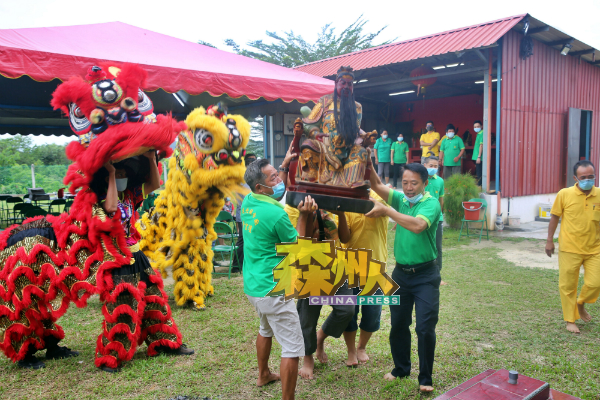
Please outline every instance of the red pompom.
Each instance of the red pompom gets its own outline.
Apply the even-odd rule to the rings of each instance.
[[[98,81],[106,78],[106,72],[99,67],[97,66],[93,66],[88,69],[87,74],[85,77],[85,80],[91,83],[94,83]]]

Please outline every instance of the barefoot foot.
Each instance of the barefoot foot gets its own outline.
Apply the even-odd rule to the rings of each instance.
[[[257,381],[257,386],[260,387],[268,384],[275,381],[280,380],[280,375],[276,373],[272,373],[269,371],[268,373],[263,376],[259,376],[258,380]]]
[[[312,355],[308,355],[304,357],[303,364],[302,368],[300,369],[298,373],[302,378],[307,379],[313,379],[314,377],[313,373],[314,369],[314,359]]]
[[[579,329],[575,323],[567,322],[566,325],[567,330],[570,332],[577,334],[581,333]]]
[[[358,360],[356,351],[354,350],[348,350],[348,357],[346,361],[346,366],[351,368],[359,366],[358,365],[359,360]]]
[[[366,349],[364,348],[358,348],[357,351],[357,357],[359,362],[361,363],[365,363],[369,361],[370,359],[366,352]]]
[[[322,363],[327,363],[328,361],[328,357],[324,349],[324,341],[326,337],[326,336],[321,329],[318,333],[317,340],[317,348],[315,354],[317,359]]]
[[[423,393],[428,393],[433,392],[434,388],[431,386],[424,385],[420,385],[420,391]]]
[[[386,373],[388,374],[385,374],[383,378],[384,378],[384,380],[392,381],[396,379],[396,377],[390,373]]]
[[[578,309],[580,316],[581,319],[585,322],[590,322],[592,319],[591,315],[585,310],[585,304],[577,304]]]
[[[444,281],[441,281],[440,284],[442,286],[446,285],[448,284]]]

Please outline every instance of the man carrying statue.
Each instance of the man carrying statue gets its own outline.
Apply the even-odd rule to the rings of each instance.
[[[353,84],[355,77],[351,67],[340,67],[336,76],[334,93],[321,97],[312,110],[305,106],[300,110],[303,115],[302,123],[296,121],[294,132],[297,137],[303,133],[308,137],[302,144],[300,148],[301,155],[296,173],[296,181],[314,183],[351,188],[358,188],[366,185],[364,177],[367,166],[367,153],[365,148],[373,144],[377,136],[377,132],[365,133],[360,127],[362,116],[362,107],[360,103],[354,101],[353,90]]]

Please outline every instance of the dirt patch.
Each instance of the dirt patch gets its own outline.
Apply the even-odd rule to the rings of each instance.
[[[494,242],[490,240],[479,243],[475,242],[471,244],[460,246],[464,249],[469,248],[481,249],[479,248],[496,248],[500,250],[498,256],[519,266],[526,267],[553,269],[558,269],[558,257],[556,253],[550,259],[545,253],[545,241],[537,241],[527,240],[520,242],[510,241]]]

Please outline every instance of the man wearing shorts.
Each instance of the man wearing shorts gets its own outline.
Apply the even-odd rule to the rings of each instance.
[[[250,302],[255,308],[260,319],[260,327],[256,343],[259,373],[257,385],[262,386],[276,380],[282,380],[282,400],[294,399],[298,370],[299,357],[305,354],[304,343],[298,313],[293,300],[285,301],[284,296],[272,297],[265,297],[275,286],[273,279],[273,268],[284,258],[277,255],[276,244],[295,242],[298,234],[305,235],[307,224],[312,225],[312,218],[308,224],[308,217],[317,207],[310,196],[298,206],[300,214],[296,231],[279,201],[285,193],[285,184],[275,168],[269,164],[268,160],[262,159],[248,165],[244,178],[252,191],[243,201],[241,211],[245,252],[244,261],[244,291]],[[282,346],[282,355],[280,374],[273,373],[269,370],[268,361],[271,350],[273,335]]]

